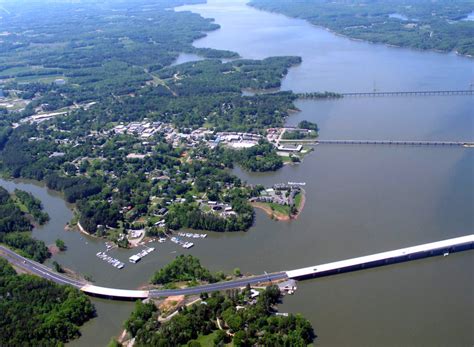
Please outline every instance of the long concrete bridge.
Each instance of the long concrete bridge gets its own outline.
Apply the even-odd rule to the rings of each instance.
[[[411,140],[315,140],[313,144],[334,144],[357,145],[383,145],[422,146],[453,146],[474,147],[474,142],[464,141],[433,141]]]
[[[295,279],[300,280],[335,275],[341,273],[360,270],[440,255],[447,255],[451,253],[474,249],[474,234],[390,251],[370,255],[293,270],[242,278],[235,280],[181,289],[165,290],[131,290],[110,288],[98,286],[57,273],[48,267],[23,257],[8,248],[0,246],[0,256],[6,259],[13,265],[22,270],[63,285],[70,285],[89,295],[118,300],[132,300],[163,297],[178,295],[189,295],[244,287],[248,284],[253,285],[288,279]]]
[[[435,90],[413,91],[390,91],[358,92],[340,93],[344,97],[361,97],[394,96],[442,96],[449,95],[447,96],[460,95],[474,95],[474,90],[470,89],[468,90]]]
[[[423,90],[417,91],[413,90],[405,91],[383,91],[361,92],[347,92],[343,93],[327,92],[303,93],[297,94],[298,98],[303,99],[337,99],[347,97],[384,97],[407,96],[451,96],[462,95],[469,96],[474,95],[474,89],[468,89],[466,90]]]

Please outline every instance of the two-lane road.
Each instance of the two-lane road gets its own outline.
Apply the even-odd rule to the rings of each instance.
[[[155,298],[179,295],[188,295],[199,294],[207,292],[219,291],[244,287],[248,284],[253,285],[268,282],[287,279],[286,272],[273,273],[256,276],[242,278],[235,280],[204,285],[182,289],[141,291],[143,290],[124,290],[112,288],[100,287],[62,275],[43,265],[21,256],[8,248],[0,245],[0,256],[6,259],[14,266],[27,272],[63,285],[70,285],[88,294],[117,299],[137,299],[151,297]]]

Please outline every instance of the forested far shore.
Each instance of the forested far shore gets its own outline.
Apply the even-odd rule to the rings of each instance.
[[[367,2],[363,0],[346,1],[342,0],[330,1],[321,1],[301,0],[296,2],[291,0],[253,0],[248,4],[263,10],[281,13],[290,16],[304,19],[313,24],[327,28],[337,33],[351,38],[409,48],[449,52],[454,51],[461,55],[474,56],[474,20],[465,20],[474,10],[474,6],[471,0],[450,1],[446,0],[437,1],[423,0],[378,0]]]

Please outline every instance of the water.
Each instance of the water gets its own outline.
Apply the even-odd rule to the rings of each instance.
[[[399,20],[403,21],[407,21],[410,19],[404,15],[397,13],[391,13],[393,14],[389,14],[389,18],[399,19]]]
[[[466,16],[468,17],[466,17],[461,20],[466,21],[474,21],[474,11],[472,12],[471,13]]]
[[[204,58],[198,55],[190,53],[180,53],[176,61],[171,64],[171,66],[173,66],[186,63],[188,62],[197,61],[203,60]]]
[[[30,182],[16,182],[17,187],[30,191],[42,199],[52,218],[50,223],[34,232],[34,236],[52,244],[57,237],[64,239],[69,248],[67,252],[54,256],[59,263],[93,277],[98,284],[126,288],[136,288],[147,282],[152,273],[181,253],[197,255],[204,265],[215,271],[222,270],[229,272],[238,266],[243,272],[258,273],[308,266],[473,233],[474,150],[462,148],[439,148],[372,146],[325,146],[321,145],[298,166],[289,166],[275,173],[249,174],[237,168],[233,171],[251,183],[271,184],[290,181],[306,181],[307,204],[299,219],[290,223],[278,223],[257,210],[256,225],[246,233],[211,234],[188,252],[170,243],[153,245],[157,250],[137,264],[129,264],[126,259],[137,251],[116,249],[110,254],[126,262],[125,270],[117,270],[94,256],[104,248],[103,241],[87,237],[77,232],[64,232],[64,226],[73,214],[60,196]],[[302,313],[311,320],[319,336],[316,346],[469,346],[473,344],[474,299],[473,252],[466,252],[443,258],[430,259],[301,283],[295,296],[285,298],[281,311]],[[206,5],[181,7],[215,19],[222,28],[197,41],[195,46],[234,50],[245,58],[262,58],[274,55],[301,55],[304,62],[291,70],[283,82],[282,89],[300,91],[332,90],[337,91],[371,91],[375,87],[380,90],[467,89],[474,76],[474,61],[454,55],[400,49],[349,40],[335,35],[302,21],[260,11],[247,7],[243,1],[212,1]],[[373,139],[474,140],[473,120],[474,97],[453,97],[408,97],[352,99],[296,102],[301,111],[287,121],[291,125],[305,118],[319,123],[323,139]],[[83,336],[71,344],[75,346],[105,346],[111,336],[119,334],[121,323],[133,308],[131,303],[110,302],[94,299],[99,315],[82,329]],[[13,182],[0,181],[1,185],[13,189]]]

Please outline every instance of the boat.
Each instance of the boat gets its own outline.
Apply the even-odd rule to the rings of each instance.
[[[132,263],[136,263],[141,260],[141,257],[138,255],[134,255],[130,257],[129,256],[129,261]]]
[[[124,268],[124,264],[122,263],[121,263],[116,267],[119,269],[120,269]]]

